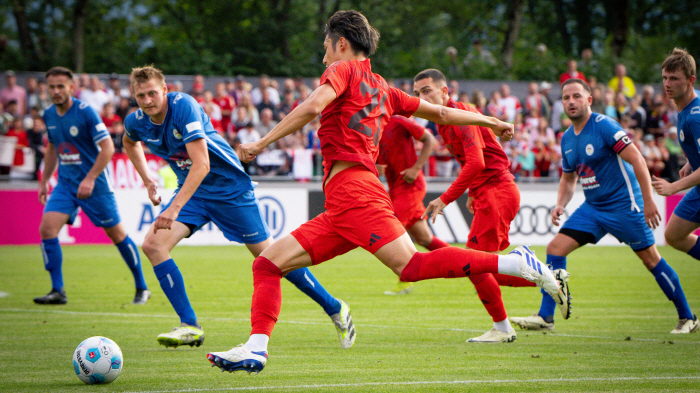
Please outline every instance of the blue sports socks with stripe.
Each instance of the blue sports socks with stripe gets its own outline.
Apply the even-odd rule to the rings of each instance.
[[[693,315],[688,304],[677,274],[673,268],[662,258],[661,259],[658,264],[652,269],[650,271],[654,276],[657,282],[668,299],[673,302],[678,312],[679,319],[693,319]]]
[[[551,323],[553,322],[553,316],[557,305],[554,299],[542,289],[541,290],[543,295],[540,309],[538,313],[546,322]],[[566,257],[564,257],[547,254],[546,259],[546,263],[548,267],[552,270],[565,269],[567,264]]]
[[[182,323],[193,326],[198,326],[196,317],[189,300],[185,289],[183,277],[173,259],[169,259],[157,265],[153,268],[155,274],[159,281],[160,285],[171,304],[180,318]]]
[[[130,270],[134,278],[136,289],[147,289],[142,270],[140,257],[138,248],[131,238],[127,235],[125,239],[120,243],[115,245],[119,251]]]
[[[284,277],[288,280],[300,290],[319,304],[329,316],[333,315],[340,312],[341,306],[340,302],[326,291],[324,287],[320,284],[309,270],[308,268],[300,268],[289,273]]]
[[[44,262],[45,269],[49,272],[52,283],[52,288],[60,292],[64,286],[62,274],[62,251],[57,237],[52,239],[46,239],[42,240],[41,246]]]
[[[700,237],[699,237],[695,245],[686,253],[695,259],[700,261]]]

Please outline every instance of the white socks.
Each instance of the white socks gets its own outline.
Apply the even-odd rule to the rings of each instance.
[[[269,336],[262,334],[252,334],[249,339],[244,346],[250,350],[256,352],[265,351],[266,353],[269,340]]]
[[[514,255],[498,255],[498,273],[512,276],[521,277],[520,270],[520,258]]]
[[[493,327],[494,325],[494,328],[500,331],[505,333],[509,333],[513,331],[514,330],[509,322],[508,318],[507,318],[502,321],[498,322],[494,322]]]

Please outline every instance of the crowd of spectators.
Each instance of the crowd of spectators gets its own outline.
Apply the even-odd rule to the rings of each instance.
[[[461,91],[459,81],[449,81],[450,98],[472,105],[483,113],[514,124],[516,132],[512,141],[502,144],[511,162],[511,170],[517,178],[558,178],[561,173],[561,135],[572,124],[564,112],[557,89],[548,81],[529,82],[526,96],[515,97],[507,83],[488,93],[477,90],[471,92]],[[189,88],[179,81],[168,81],[168,91],[183,91],[192,95],[210,118],[214,128],[235,149],[241,144],[256,141],[271,131],[286,115],[307,98],[318,85],[319,79],[312,79],[308,85],[301,78],[278,80],[262,74],[254,85],[241,76],[215,83],[209,91],[205,78],[197,74]],[[685,160],[675,130],[678,112],[672,100],[668,100],[649,85],[643,86],[641,95],[637,93],[634,82],[626,74],[625,65],[617,64],[614,77],[606,84],[599,84],[595,75],[585,75],[577,69],[578,61],[571,59],[559,79],[560,84],[570,78],[579,78],[588,82],[592,90],[594,112],[603,113],[619,121],[646,159],[650,173],[675,180]],[[0,91],[0,135],[17,136],[14,166],[23,164],[22,150],[28,147],[34,151],[35,168],[39,168],[46,144],[46,128],[41,118],[43,112],[51,103],[45,80],[28,77],[24,87],[18,86],[13,71],[5,71],[5,86]],[[322,162],[317,132],[320,122],[316,119],[304,128],[272,144],[261,153],[254,162],[244,165],[249,174],[261,176],[289,176],[300,180],[322,174]],[[93,107],[101,116],[113,139],[117,153],[122,151],[123,119],[138,108],[128,84],[116,74],[111,74],[106,82],[87,74],[75,74],[75,97]],[[422,125],[434,133],[439,143],[425,171],[429,177],[455,177],[461,170],[441,141],[434,124],[423,121]],[[388,81],[391,85],[412,94],[412,85],[407,81]],[[0,174],[7,174],[10,167],[0,167]]]

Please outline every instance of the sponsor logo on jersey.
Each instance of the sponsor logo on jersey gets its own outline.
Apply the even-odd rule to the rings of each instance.
[[[177,129],[173,129],[173,134],[175,138],[179,140],[180,139],[182,139],[182,135]]]
[[[592,168],[585,164],[579,164],[576,169],[578,174],[580,178],[580,182],[584,191],[594,189],[600,187],[600,185],[598,181],[595,173]]]
[[[69,130],[69,132],[71,136],[76,137],[78,135],[79,131],[78,127],[76,126],[71,126]]]
[[[160,141],[160,139],[147,139],[146,142],[155,143],[159,143]]]
[[[182,151],[184,152],[179,152],[176,154],[170,157],[170,161],[171,159],[176,164],[179,169],[184,170],[189,170],[192,165],[192,161],[187,153],[187,152]]]
[[[681,129],[679,132],[679,139],[682,141],[680,142],[684,142],[685,137],[684,135],[684,131]]]
[[[182,95],[181,94],[177,94],[173,100],[173,104],[176,104],[182,97]]]
[[[57,147],[57,151],[60,162],[60,164],[65,165],[81,165],[82,161],[80,153],[76,147],[72,144],[68,142],[61,142]]]
[[[604,118],[605,120],[605,115],[598,115],[595,120],[596,124],[597,123],[603,120]]]
[[[585,149],[585,151],[588,156],[592,156],[594,152],[594,148],[592,144],[588,144]]]

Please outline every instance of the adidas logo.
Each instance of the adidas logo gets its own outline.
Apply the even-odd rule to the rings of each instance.
[[[468,242],[471,242],[475,244],[478,244],[476,235],[474,236],[468,240],[470,241]]]
[[[370,246],[371,246],[379,240],[381,239],[381,237],[373,233],[372,233],[370,237],[369,247]]]
[[[470,263],[467,263],[462,269],[465,275],[466,276],[470,276]]]

